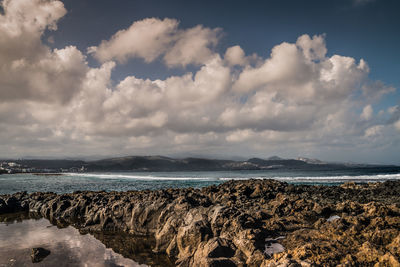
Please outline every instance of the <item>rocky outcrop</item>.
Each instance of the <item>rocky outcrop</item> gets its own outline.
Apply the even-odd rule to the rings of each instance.
[[[71,194],[35,193],[31,194],[19,193],[0,197],[0,214],[27,210],[39,214],[57,224],[71,224],[83,231],[97,233],[115,231],[121,231],[137,236],[150,236],[155,239],[154,252],[165,253],[179,266],[312,266],[316,265],[367,266],[398,266],[400,257],[400,182],[375,183],[358,185],[350,183],[339,186],[318,186],[292,185],[271,180],[250,180],[246,181],[230,181],[218,186],[212,186],[201,189],[169,189],[153,191],[107,192],[76,192]],[[285,249],[274,252],[274,244]]]
[[[38,247],[40,248],[32,248],[31,251],[31,257],[32,263],[36,263],[40,262],[49,255],[50,255],[51,252],[48,250],[44,248]]]

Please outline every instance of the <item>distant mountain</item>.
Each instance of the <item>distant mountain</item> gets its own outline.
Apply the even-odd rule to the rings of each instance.
[[[247,160],[225,160],[217,159],[197,158],[191,157],[180,159],[161,156],[129,156],[125,157],[118,157],[92,161],[74,160],[13,160],[19,167],[14,169],[14,172],[24,169],[30,172],[75,172],[79,171],[94,172],[115,171],[113,172],[124,171],[198,171],[219,171],[242,170],[270,170],[274,169],[291,170],[339,170],[351,168],[367,168],[373,166],[365,165],[351,165],[343,163],[329,163],[318,160],[301,157],[297,159],[283,159],[277,156],[274,156],[267,159],[255,158],[251,158]]]
[[[284,159],[277,156],[272,156],[267,159],[268,160],[282,160]]]
[[[386,166],[388,165],[370,164],[364,164],[352,162],[328,162],[322,161],[318,159],[313,159],[305,157],[298,157],[297,160],[303,161],[309,164],[317,164],[324,165],[322,164],[338,165],[342,165],[354,168],[357,167],[364,167],[381,166]]]
[[[276,169],[299,170],[330,170],[347,169],[354,166],[343,164],[325,162],[315,159],[308,159],[304,158],[298,159],[284,159],[274,156],[267,159],[255,158],[251,158],[247,160],[224,160],[218,159],[196,158],[192,157],[180,159],[160,156],[132,156],[128,157],[123,157],[106,159],[95,161],[87,161],[84,168],[88,171],[218,171],[241,170],[261,170]]]
[[[131,157],[126,157],[106,159],[97,161],[88,162],[85,166],[88,171],[140,171],[209,171],[238,170],[256,170],[278,168],[286,167],[291,168],[295,166],[302,166],[307,164],[302,161],[281,159],[276,157],[272,160],[267,160],[256,158],[243,161],[226,160],[197,158],[192,158],[176,159],[158,156],[133,156]]]
[[[233,161],[222,160],[218,160],[195,158],[175,159],[167,157],[157,156],[132,156],[128,157],[114,158],[88,162],[85,166],[88,171],[187,171],[194,170],[198,171],[203,170],[222,170],[224,164],[232,162]]]
[[[323,161],[316,159],[312,159],[304,157],[299,157],[296,159],[304,162],[305,162],[309,164],[328,164],[327,162],[323,162]]]

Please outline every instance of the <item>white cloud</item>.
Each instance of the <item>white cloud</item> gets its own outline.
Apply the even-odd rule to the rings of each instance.
[[[52,51],[47,47],[43,45],[40,38],[46,29],[53,30],[57,29],[56,23],[66,12],[61,1],[17,0],[7,0],[2,3],[4,14],[0,16],[0,101],[12,101],[22,99],[31,99],[45,101],[68,102],[79,89],[80,83],[84,76],[87,68],[85,58],[79,50],[72,46]]]
[[[365,106],[360,117],[365,120],[367,120],[371,119],[373,112],[373,107],[372,109],[371,105],[366,105],[368,106]]]
[[[369,81],[363,84],[362,85],[362,92],[364,97],[369,99],[373,101],[379,101],[382,96],[395,92],[396,90],[394,87],[385,85],[382,81]]]
[[[374,137],[380,135],[384,127],[385,126],[379,125],[375,126],[373,126],[365,130],[365,137]]]
[[[37,32],[43,32],[45,29],[56,30],[57,28],[56,22],[67,13],[62,2],[58,1],[49,1],[33,0],[29,1],[21,0],[3,0],[1,5],[5,14],[0,16],[0,20],[2,33],[10,37],[18,37],[25,34],[30,33],[35,36]]]
[[[400,106],[393,106],[388,108],[388,113],[391,114],[395,114],[400,108]]]
[[[295,44],[283,43],[273,48],[271,56],[258,66],[251,66],[249,61],[239,60],[246,56],[238,48],[228,49],[223,60],[216,53],[196,72],[168,78],[164,80],[144,80],[133,76],[127,77],[113,88],[108,87],[111,68],[101,80],[103,85],[96,84],[94,88],[102,90],[100,102],[90,106],[92,112],[102,119],[91,122],[93,118],[85,117],[79,123],[88,127],[81,127],[86,135],[92,135],[116,137],[121,136],[152,136],[153,144],[171,134],[175,133],[174,141],[180,148],[199,149],[201,142],[195,138],[211,133],[214,139],[200,139],[207,143],[218,140],[219,144],[230,143],[240,144],[257,141],[278,143],[290,140],[295,146],[303,142],[314,144],[344,142],[340,137],[346,136],[353,141],[353,136],[372,136],[374,124],[362,125],[361,120],[372,116],[372,107],[365,106],[361,119],[354,109],[362,99],[353,98],[363,90],[360,85],[369,82],[367,78],[369,70],[363,59],[357,63],[353,58],[336,55],[327,58],[324,36],[311,37],[302,35]],[[245,67],[236,75],[232,67],[239,62]],[[89,98],[95,89],[90,89],[82,99]],[[378,86],[377,91],[386,89]],[[94,78],[88,76],[89,81]]]
[[[395,89],[368,78],[369,68],[365,61],[339,55],[327,56],[325,35],[301,35],[295,43],[281,43],[273,47],[270,55],[264,58],[259,55],[248,56],[240,46],[230,46],[222,56],[212,48],[217,44],[221,30],[198,26],[188,29],[179,29],[175,19],[147,19],[134,23],[127,29],[120,31],[97,47],[88,49],[103,63],[98,69],[89,67],[83,54],[74,45],[52,50],[40,41],[45,29],[55,29],[57,20],[66,13],[61,1],[8,0],[3,2],[5,13],[0,18],[0,53],[0,151],[7,151],[7,156],[44,155],[70,156],[78,155],[203,153],[259,154],[301,155],[302,151],[313,153],[320,151],[328,152],[339,147],[357,147],[366,151],[375,149],[386,141],[398,138],[399,120],[397,107],[390,108],[390,121],[384,121],[386,116],[373,116],[372,106],[379,102],[382,95],[392,93]],[[160,58],[170,67],[193,64],[199,67],[185,74],[164,79],[141,79],[131,74],[115,84],[110,81],[116,65],[134,57],[143,58],[147,63]]]
[[[196,26],[196,27],[179,32],[176,36],[176,41],[171,48],[167,50],[164,58],[166,64],[171,67],[176,66],[185,66],[191,64],[199,65],[203,64],[209,60],[213,57],[213,51],[210,49],[217,45],[218,42],[220,29],[213,29],[205,28],[201,26]]]
[[[314,35],[311,39],[310,36],[305,34],[306,35],[303,35],[298,38],[296,43],[298,47],[300,47],[303,51],[305,57],[309,60],[320,60],[324,58],[327,52],[326,46],[325,43],[325,36],[323,35]]]
[[[120,62],[124,62],[128,59],[137,57],[142,58],[147,62],[151,62],[162,55],[167,66],[171,67],[180,66],[185,66],[190,64],[201,65],[213,57],[213,51],[211,50],[218,42],[220,29],[209,29],[199,25],[189,29],[183,30],[178,29],[179,21],[167,18],[162,20],[155,18],[150,18],[135,22],[127,29],[119,31],[107,41],[102,41],[98,47],[89,47],[88,52],[93,54],[95,58],[102,62],[110,60],[116,60]]]
[[[242,142],[249,139],[250,138],[254,135],[254,133],[253,131],[249,129],[244,129],[246,130],[238,130],[231,133],[226,136],[226,140],[229,142]]]
[[[228,64],[233,66],[235,65],[239,65],[243,66],[247,64],[247,62],[248,62],[246,58],[245,53],[241,47],[237,45],[235,46],[229,47],[226,51],[224,58],[227,62]]]
[[[124,62],[129,58],[138,57],[142,58],[147,62],[151,62],[165,52],[169,47],[171,43],[175,39],[174,35],[176,34],[179,22],[174,19],[167,19],[162,20],[154,18],[150,18],[135,22],[127,29],[121,30],[112,36],[110,40],[106,41],[102,41],[98,47],[91,47],[87,50],[93,54],[99,61],[103,62],[115,59],[120,62]]]
[[[393,124],[396,129],[400,131],[400,106],[398,105],[396,106],[395,106],[388,108],[388,112],[391,116],[388,122],[389,126],[391,124]]]
[[[398,121],[394,123],[395,128],[400,131],[400,120],[398,120]]]

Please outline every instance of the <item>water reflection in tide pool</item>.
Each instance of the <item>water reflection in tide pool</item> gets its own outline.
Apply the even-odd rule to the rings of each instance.
[[[70,226],[60,229],[53,225],[46,219],[23,219],[19,218],[0,218],[0,267],[11,266],[88,266],[104,267],[119,266],[147,266],[114,252],[111,248],[107,248],[103,243],[90,234],[81,235],[78,230]],[[110,235],[98,234],[96,237],[105,242],[107,246],[116,246],[118,252],[129,256],[129,253],[135,245],[130,244],[127,236],[119,235]],[[42,247],[51,251],[51,254],[39,263],[32,264],[30,256],[31,248]],[[142,259],[149,255],[141,255]]]

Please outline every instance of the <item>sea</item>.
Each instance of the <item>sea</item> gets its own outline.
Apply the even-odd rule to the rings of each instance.
[[[75,191],[120,191],[143,190],[154,190],[168,188],[183,188],[187,187],[198,188],[214,185],[218,185],[229,180],[264,179],[273,179],[294,184],[327,185],[336,185],[352,181],[358,183],[379,182],[391,180],[400,180],[400,167],[382,167],[356,168],[350,168],[335,170],[257,170],[235,171],[201,171],[179,172],[116,172],[82,173],[40,174],[8,174],[0,175],[0,194],[10,194],[22,191],[27,191],[28,193],[40,191],[42,192],[71,193]]]

